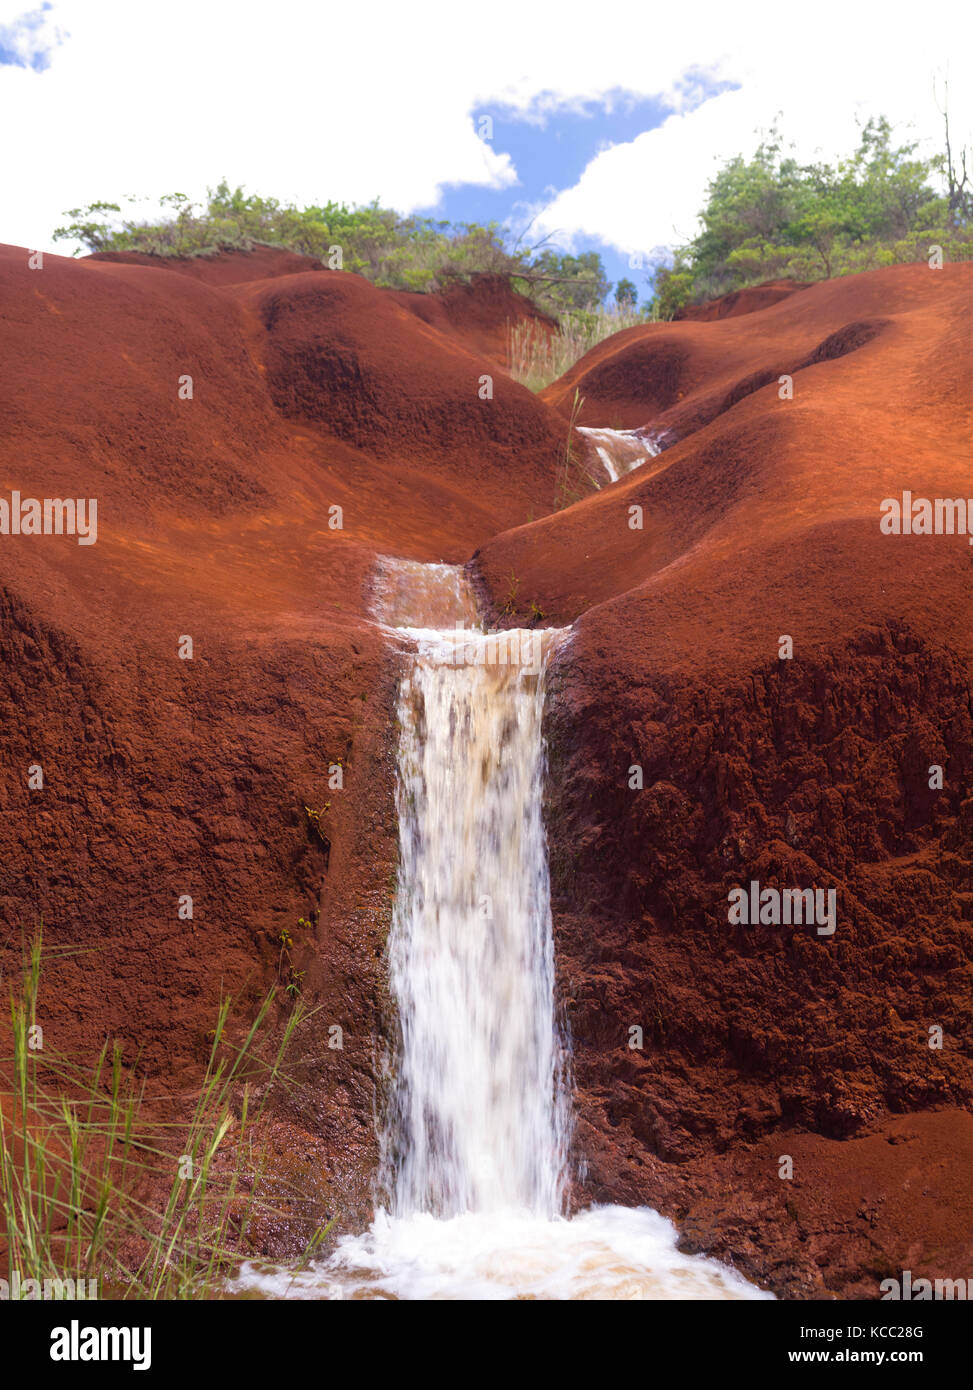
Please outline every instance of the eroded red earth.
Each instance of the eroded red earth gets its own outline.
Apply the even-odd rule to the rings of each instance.
[[[389,1018],[382,955],[395,874],[394,701],[400,658],[368,615],[375,555],[467,561],[500,622],[576,625],[551,675],[549,834],[559,968],[578,1091],[579,1198],[651,1203],[677,1219],[689,1248],[712,1251],[787,1296],[874,1296],[887,1274],[973,1276],[971,759],[972,551],[966,536],[883,536],[878,525],[886,496],[970,497],[973,265],[901,267],[788,291],[781,285],[693,320],[635,328],[606,341],[538,399],[503,373],[507,321],[531,309],[496,281],[433,296],[399,295],[270,249],[178,263],[48,256],[36,271],[21,248],[0,250],[0,317],[4,350],[0,496],[97,498],[98,544],[63,536],[0,536],[2,966],[7,974],[41,917],[49,945],[86,948],[47,967],[44,1018],[60,1049],[92,1054],[112,1035],[158,1089],[192,1092],[222,989],[233,993],[242,1020],[278,973],[281,929],[293,930],[307,998],[322,1007],[299,1037],[294,1092],[281,1117],[281,1165],[321,1190],[347,1227],[369,1213],[374,1062]],[[553,511],[575,389],[588,425],[652,429],[667,446],[657,459],[563,511]],[[838,929],[729,926],[726,893],[750,881],[837,889]],[[303,808],[324,809],[328,851]],[[345,789],[328,789],[328,767],[341,762]],[[325,1045],[333,1022],[343,1025],[344,1051]],[[27,787],[33,763],[44,767],[44,790]],[[183,894],[193,896],[193,921],[176,915]],[[943,789],[929,789],[930,766],[944,767]]]

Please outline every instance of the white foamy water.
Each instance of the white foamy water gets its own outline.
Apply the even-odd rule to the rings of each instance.
[[[649,433],[641,430],[617,430],[577,426],[579,432],[589,438],[599,457],[612,483],[661,452],[658,445]]]
[[[387,560],[378,577],[375,609],[384,622],[412,635],[416,649],[400,686],[397,802],[401,856],[388,950],[390,984],[398,1009],[400,1035],[391,1067],[391,1089],[380,1134],[383,1201],[368,1232],[341,1238],[333,1255],[304,1272],[248,1267],[243,1284],[275,1297],[439,1299],[621,1299],[758,1298],[767,1296],[715,1261],[679,1254],[674,1226],[649,1208],[596,1207],[568,1219],[563,1213],[570,1128],[569,1057],[557,1025],[547,854],[541,811],[545,765],[542,725],[545,665],[564,632],[475,633],[467,626],[477,611],[462,570]]]
[[[271,1297],[427,1300],[745,1300],[770,1298],[716,1261],[681,1254],[675,1247],[677,1233],[671,1223],[649,1208],[594,1207],[570,1219],[550,1219],[527,1212],[469,1213],[443,1221],[425,1212],[397,1219],[379,1210],[371,1228],[363,1236],[344,1238],[328,1263],[296,1274],[281,1269],[247,1274],[246,1285]]]

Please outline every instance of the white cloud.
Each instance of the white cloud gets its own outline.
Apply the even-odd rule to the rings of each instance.
[[[46,72],[0,66],[0,120],[6,135],[0,239],[46,249],[63,210],[99,198],[181,191],[197,198],[220,176],[286,199],[364,201],[376,197],[405,211],[430,205],[447,183],[511,186],[517,179],[498,134],[492,147],[477,140],[472,119],[481,103],[508,102],[524,114],[624,90],[666,98],[674,112],[663,128],[598,154],[573,189],[562,191],[544,219],[546,227],[604,238],[627,251],[688,235],[714,160],[753,144],[753,130],[783,110],[786,128],[806,149],[845,150],[854,140],[853,112],[883,112],[936,134],[931,76],[949,60],[956,133],[971,131],[970,22],[960,4],[945,4],[905,25],[879,3],[772,7],[761,5],[632,6],[631,0],[565,1],[555,10],[517,0],[461,5],[452,0],[379,1],[365,8],[286,0],[254,9],[209,0],[172,0],[164,7],[133,6],[129,0],[54,0],[50,19],[66,36]],[[740,85],[697,106],[696,72]],[[0,23],[23,13],[24,5],[0,0]]]
[[[884,7],[845,7],[841,19],[816,6],[767,8],[764,23],[742,32],[736,51],[707,54],[712,36],[699,29],[700,59],[710,57],[717,72],[738,84],[691,109],[674,113],[662,126],[596,155],[574,187],[563,191],[540,215],[535,225],[570,242],[598,236],[624,252],[645,252],[692,237],[707,183],[723,161],[738,153],[750,155],[780,112],[780,129],[802,159],[848,154],[858,144],[859,124],[872,115],[887,114],[902,142],[918,138],[924,155],[941,148],[943,83],[948,76],[952,132],[956,142],[973,140],[973,87],[970,52],[973,25],[967,5],[937,5],[925,24],[897,25]]]
[[[17,66],[42,71],[48,67],[54,50],[62,40],[62,36],[50,21],[51,4],[45,1],[33,9],[12,14],[9,19],[0,23],[0,65]]]

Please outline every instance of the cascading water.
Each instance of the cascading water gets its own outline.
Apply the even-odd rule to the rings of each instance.
[[[342,1238],[330,1259],[302,1273],[248,1271],[245,1282],[271,1295],[319,1297],[478,1298],[757,1298],[766,1296],[714,1261],[679,1254],[672,1225],[650,1209],[594,1208],[568,1219],[562,1213],[570,1109],[567,1053],[556,1023],[552,933],[546,848],[541,811],[544,773],[542,726],[545,666],[563,631],[474,632],[476,605],[461,569],[386,559],[379,571],[377,616],[415,644],[410,666],[399,687],[398,798],[400,865],[388,950],[391,989],[398,1007],[400,1038],[392,1068],[392,1092],[381,1134],[385,1199],[367,1233]]]
[[[660,447],[654,436],[646,429],[624,430],[578,426],[578,431],[589,439],[612,483],[659,454]]]
[[[397,1217],[425,1211],[444,1216],[514,1208],[553,1217],[560,1211],[567,1128],[560,1045],[554,1018],[553,959],[546,851],[542,821],[543,753],[541,734],[544,666],[551,634],[508,632],[501,637],[455,633],[419,641],[412,670],[402,682],[399,701],[399,881],[389,945],[391,986],[399,1008],[401,1039],[387,1145],[387,1179]]]

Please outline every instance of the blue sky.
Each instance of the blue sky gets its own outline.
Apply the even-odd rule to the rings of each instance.
[[[859,121],[882,112],[927,155],[941,148],[942,116],[936,104],[948,76],[953,143],[973,145],[973,11],[968,0],[939,0],[931,17],[908,26],[889,24],[885,0],[816,0],[813,23],[800,5],[767,9],[766,0],[700,0],[692,13],[661,1],[560,0],[555,24],[549,6],[506,0],[464,7],[451,0],[372,0],[365,25],[316,0],[274,0],[273,7],[232,7],[227,0],[168,0],[164,8],[118,0],[0,0],[0,126],[6,133],[0,242],[66,254],[73,249],[51,237],[69,209],[133,194],[144,200],[144,216],[157,215],[159,195],[179,190],[199,203],[218,180],[300,204],[381,200],[388,207],[454,221],[495,220],[519,230],[536,213],[532,237],[549,234],[563,250],[600,250],[610,279],[632,278],[644,293],[644,274],[628,262],[691,239],[708,182],[725,159],[750,155],[776,118],[801,159],[834,158],[856,147]],[[492,116],[493,139],[479,139],[477,121]]]
[[[629,142],[642,133],[659,127],[671,111],[660,99],[615,92],[596,102],[588,102],[576,109],[551,111],[542,117],[527,115],[509,107],[486,103],[474,112],[474,126],[479,132],[484,116],[492,119],[492,144],[497,151],[509,155],[520,182],[510,187],[492,188],[468,184],[446,187],[436,205],[418,210],[430,216],[453,222],[499,222],[519,236],[535,213],[553,203],[558,193],[577,184],[589,163],[604,149]],[[580,239],[567,228],[551,228],[547,245],[566,252],[596,251],[601,255],[608,279],[616,284],[623,277],[634,281],[641,297],[647,293],[646,272],[630,268],[629,258],[604,239],[589,235]],[[537,244],[545,234],[531,226],[524,235],[524,245]]]

